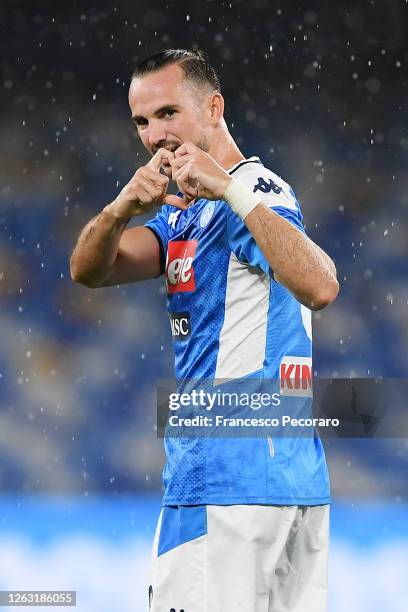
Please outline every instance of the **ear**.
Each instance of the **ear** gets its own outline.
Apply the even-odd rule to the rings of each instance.
[[[211,95],[209,99],[208,105],[210,122],[215,125],[219,123],[223,117],[224,111],[224,99],[220,92],[215,91]]]

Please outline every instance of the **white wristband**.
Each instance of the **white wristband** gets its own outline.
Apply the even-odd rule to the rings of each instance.
[[[228,203],[231,208],[242,220],[260,203],[260,199],[241,181],[237,179],[232,179],[223,196],[223,200]]]

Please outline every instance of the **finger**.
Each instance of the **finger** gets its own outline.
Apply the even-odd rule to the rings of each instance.
[[[175,172],[173,176],[174,180],[182,180],[186,182],[192,186],[195,186],[197,179],[195,176],[195,171],[192,163],[190,162],[183,165]]]
[[[196,198],[198,193],[198,180],[192,176],[192,168],[190,163],[177,171],[173,177],[180,189],[183,193],[191,198]]]
[[[175,158],[171,161],[171,165],[172,171],[173,174],[187,163],[192,161],[194,155],[190,154],[186,154],[181,157]]]
[[[166,195],[160,198],[160,202],[164,204],[168,204],[172,206],[174,206],[182,210],[186,210],[188,208],[189,202],[189,201],[174,195],[166,194]]]
[[[191,154],[199,150],[197,146],[192,143],[187,141],[177,148],[174,154],[175,157],[177,158],[187,154]]]
[[[198,194],[198,190],[196,188],[192,188],[185,184],[178,182],[177,184],[179,188],[180,191],[184,194],[185,198],[189,200],[190,201],[197,198]]]
[[[174,153],[163,148],[160,148],[148,163],[146,166],[154,170],[159,171],[163,161],[167,159],[170,163],[174,157]]]
[[[157,186],[163,189],[167,189],[169,181],[168,177],[161,173],[146,166],[140,170],[139,176],[143,177]]]
[[[149,180],[139,177],[138,184],[136,190],[137,196],[140,202],[147,204],[149,204],[161,197],[164,193],[163,189],[152,184]]]

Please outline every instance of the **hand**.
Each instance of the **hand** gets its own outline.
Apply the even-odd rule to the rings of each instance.
[[[186,142],[175,151],[174,157],[170,162],[172,169],[172,178],[176,181],[180,191],[185,195],[185,201],[189,202],[194,199],[201,198],[205,198],[211,200],[217,200],[222,198],[232,178],[212,157],[190,142]],[[184,201],[180,197],[179,201]]]
[[[184,210],[188,207],[188,203],[181,198],[167,194],[167,190],[169,181],[168,177],[160,173],[160,168],[164,158],[171,162],[174,157],[174,153],[161,147],[147,164],[138,169],[130,181],[122,190],[114,201],[105,208],[115,216],[121,219],[126,219],[144,214],[154,207],[165,203],[170,204]]]

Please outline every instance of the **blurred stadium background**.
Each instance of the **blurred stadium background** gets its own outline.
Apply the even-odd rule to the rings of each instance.
[[[405,377],[408,363],[408,290],[406,268],[408,226],[407,3],[400,0],[289,4],[264,0],[215,2],[101,1],[92,8],[85,1],[3,1],[0,10],[1,37],[0,242],[1,347],[0,362],[0,589],[77,589],[78,609],[84,612],[146,611],[146,575],[152,535],[160,507],[162,444],[155,434],[155,380],[173,374],[172,351],[163,280],[91,291],[70,281],[68,259],[77,235],[84,224],[112,199],[146,157],[135,136],[127,105],[128,78],[135,62],[164,47],[199,47],[207,51],[221,78],[226,102],[226,117],[234,136],[246,156],[255,154],[292,184],[301,202],[309,234],[334,257],[342,291],[334,306],[314,316],[314,365],[317,376]],[[404,612],[408,595],[407,439],[326,440],[333,495],[329,612]]]

